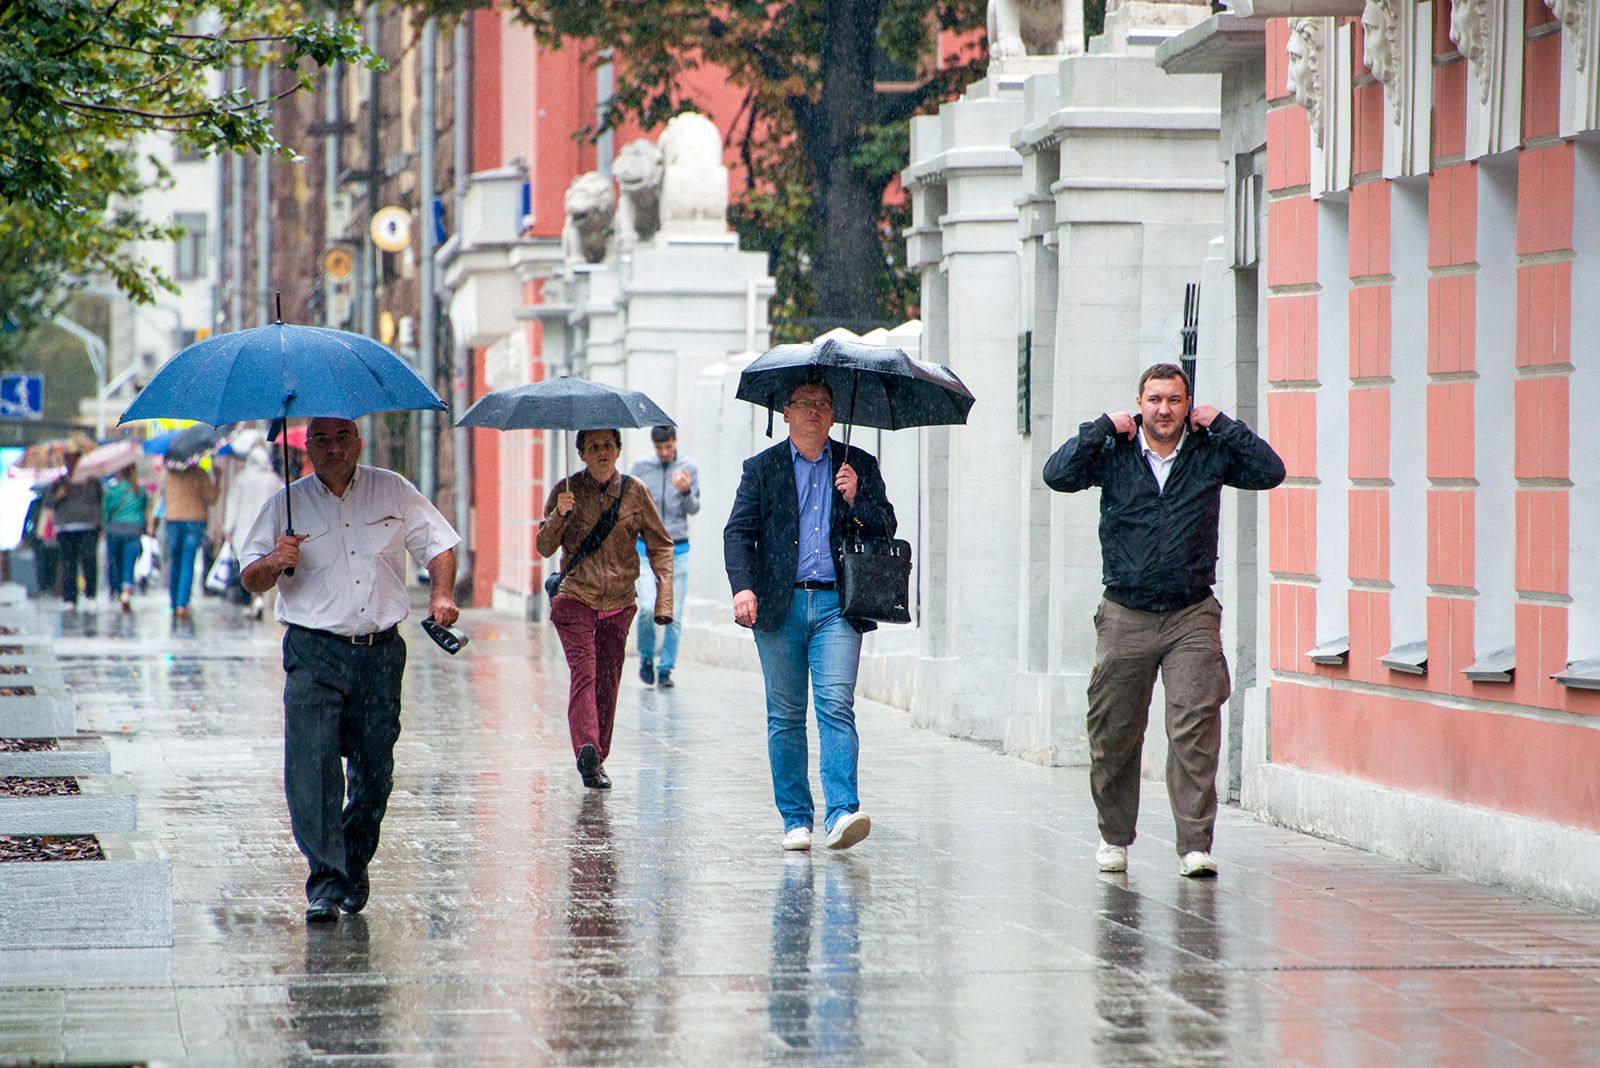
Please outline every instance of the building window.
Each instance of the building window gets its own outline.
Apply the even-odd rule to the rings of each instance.
[[[175,224],[186,232],[176,237],[174,277],[180,281],[197,279],[205,274],[207,243],[207,216],[202,213],[176,213]]]

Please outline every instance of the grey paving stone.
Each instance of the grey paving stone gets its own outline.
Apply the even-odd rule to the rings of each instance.
[[[130,794],[82,794],[38,797],[0,797],[0,835],[77,835],[137,830],[137,798]]]
[[[171,947],[172,943],[171,868],[166,860],[109,860],[101,861],[17,863],[0,864],[0,899],[7,906],[0,910],[0,949],[37,950]],[[112,994],[119,1001],[126,995]]]

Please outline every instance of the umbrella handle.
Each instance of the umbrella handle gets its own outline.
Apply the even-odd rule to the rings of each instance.
[[[292,520],[292,494],[290,486],[289,448],[287,440],[287,420],[285,417],[280,439],[282,450],[283,468],[285,484],[286,536],[294,536]],[[296,569],[292,567],[284,570],[283,574],[290,577],[294,576]]]

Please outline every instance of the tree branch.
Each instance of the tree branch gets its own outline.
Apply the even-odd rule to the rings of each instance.
[[[123,0],[113,0],[110,6],[100,16],[97,23],[91,31],[79,39],[77,43],[60,51],[51,54],[49,58],[63,58],[79,51],[92,41],[112,18]]]
[[[158,113],[130,107],[98,104],[55,97],[56,104],[69,109],[103,114],[124,115],[161,122],[175,122],[181,120],[203,118],[215,113],[213,109],[174,113]],[[254,100],[232,107],[222,108],[223,112],[229,114],[243,113],[286,98],[303,88],[297,83],[292,86],[267,98]]]

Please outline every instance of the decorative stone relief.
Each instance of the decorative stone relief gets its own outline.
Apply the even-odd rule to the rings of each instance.
[[[1489,0],[1453,0],[1449,35],[1461,54],[1467,59],[1479,91],[1480,102],[1487,102],[1492,89],[1495,74],[1491,60],[1494,55],[1494,13]]]
[[[1074,55],[1083,53],[1083,10],[1080,0],[987,0],[987,28],[990,60],[1012,59],[1028,55]]]
[[[727,232],[726,215],[729,184],[728,172],[722,162],[723,144],[721,135],[714,123],[703,115],[687,111],[670,120],[659,141],[664,167],[660,199],[660,228],[663,233],[702,233],[723,234]]]
[[[1476,91],[1468,101],[1467,155],[1469,159],[1516,148],[1520,141],[1523,45],[1523,5],[1509,0],[1453,0],[1449,36],[1466,59]]]
[[[1308,111],[1314,144],[1323,146],[1323,107],[1326,93],[1322,71],[1322,57],[1326,49],[1325,20],[1318,18],[1299,18],[1290,20],[1290,33],[1287,46],[1288,61],[1287,90],[1299,105]]]
[[[575,266],[602,262],[606,254],[607,234],[615,213],[616,199],[611,182],[597,172],[590,171],[573,178],[564,196],[565,223],[562,232],[563,259],[569,269]]]
[[[649,140],[638,138],[625,145],[613,163],[613,173],[620,191],[615,227],[619,245],[624,250],[630,249],[639,242],[653,237],[660,225],[660,199],[663,176],[663,161],[661,149]]]
[[[1600,60],[1595,59],[1600,52],[1600,0],[1544,0],[1562,27],[1562,115],[1560,131],[1565,137],[1600,127],[1600,68]]]
[[[1575,67],[1580,72],[1585,70],[1587,61],[1587,28],[1594,18],[1594,0],[1544,0],[1557,20],[1570,35],[1574,43]]]
[[[1390,98],[1392,121],[1399,123],[1403,106],[1402,94],[1393,90],[1400,88],[1401,58],[1400,49],[1401,29],[1395,0],[1366,0],[1361,19],[1364,43],[1364,63],[1378,82],[1384,85]]]

